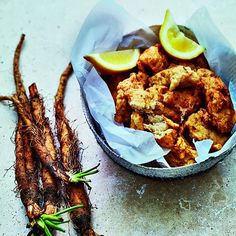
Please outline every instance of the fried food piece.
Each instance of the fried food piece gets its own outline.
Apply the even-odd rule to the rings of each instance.
[[[200,79],[200,78],[196,72],[189,67],[181,66],[183,65],[177,65],[179,66],[172,67],[159,72],[153,76],[149,78],[149,81],[150,85],[156,84],[160,85],[169,86],[169,90],[172,91],[178,87],[183,88],[194,86],[195,86],[199,83]]]
[[[144,73],[142,72],[138,72],[140,73],[131,73],[129,78],[126,79],[119,83],[117,87],[116,106],[116,108],[115,121],[119,123],[126,123],[126,124],[130,123],[130,117],[132,112],[129,106],[127,99],[127,93],[128,93],[130,89],[141,89],[143,90],[147,84],[148,80],[147,81],[148,76]]]
[[[190,61],[181,61],[175,60],[171,62],[168,68],[172,68],[180,65],[185,67],[189,67],[193,70],[196,70],[196,65],[194,64]]]
[[[131,116],[131,120],[130,127],[131,128],[139,130],[144,130],[144,120],[141,114],[137,112],[132,112]]]
[[[195,159],[197,156],[197,151],[188,143],[184,137],[180,136],[179,136],[176,143],[175,144],[172,148],[171,150],[165,157],[167,161],[171,166],[175,167],[180,166],[184,166],[189,165],[195,163]]]
[[[180,89],[172,91],[168,91],[162,95],[162,97],[161,101],[164,105],[169,107],[173,109],[179,114],[180,114],[180,120],[183,121],[185,117],[195,112],[200,108],[202,101],[202,94],[200,88],[194,87],[196,88]]]
[[[150,74],[154,74],[158,72],[167,68],[169,63],[168,62],[167,58],[160,44],[155,44],[157,45],[152,46],[147,49],[141,54],[137,63],[138,67],[139,70]]]
[[[235,123],[235,113],[228,89],[219,76],[215,76],[213,72],[206,69],[199,69],[197,72],[201,79],[201,85],[204,91],[206,103],[206,108],[210,115],[212,124],[220,133],[225,134],[230,133]]]
[[[146,113],[160,115],[164,114],[163,115],[171,119],[176,122],[180,122],[181,118],[181,114],[177,111],[173,110],[173,108],[166,106],[162,103],[160,102],[162,98],[161,98],[166,91],[168,91],[168,88],[164,86],[158,85],[153,85],[153,86],[145,90],[141,88],[139,89],[131,89],[126,93],[127,95],[128,103],[130,108],[140,113]]]
[[[163,86],[157,86],[155,85],[145,90],[143,88],[135,89],[130,89],[127,93],[128,102],[131,108],[137,111],[144,113],[144,112],[148,113],[152,113],[155,110],[158,103],[160,99],[160,94],[161,94],[168,89],[167,88]]]
[[[172,108],[165,105],[161,102],[158,102],[154,111],[154,114],[163,115],[168,118],[174,121],[175,122],[180,123],[181,121],[181,114],[177,111],[176,111]]]
[[[131,108],[136,111],[143,113],[145,112],[150,113],[155,107],[156,103],[153,104],[151,97],[150,97],[148,92],[143,89],[132,89],[127,92],[127,96],[128,102]]]
[[[209,77],[214,76],[214,72],[208,69],[202,68],[201,68],[197,70],[197,74],[199,75],[201,81],[202,76],[203,77]]]
[[[159,115],[148,115],[146,123],[144,123],[144,129],[153,133],[156,140],[159,145],[165,148],[172,148],[175,144],[177,140],[178,134],[177,130],[178,132],[179,125],[175,123],[169,119],[163,116]]]
[[[199,141],[206,139],[210,139],[213,141],[212,150],[213,151],[215,151],[220,150],[229,137],[226,135],[220,134],[211,127],[208,125],[210,121],[210,116],[208,112],[205,109],[201,108],[198,112],[191,115],[188,118],[184,125],[184,129],[187,133],[188,136],[192,139]]]
[[[169,59],[170,63],[169,68],[177,65],[181,65],[186,67],[187,66],[191,68],[192,70],[196,70],[202,68],[209,68],[209,66],[207,61],[203,54],[199,55],[198,57],[191,60],[181,60],[175,59],[173,58]]]

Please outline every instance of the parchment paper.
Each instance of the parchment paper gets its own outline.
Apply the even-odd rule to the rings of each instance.
[[[144,47],[148,47],[156,42],[156,37],[150,29],[141,22],[135,19],[130,15],[119,5],[115,1],[105,0],[98,3],[90,13],[86,19],[80,31],[72,50],[71,59],[74,71],[87,100],[90,112],[93,117],[99,124],[109,146],[123,158],[132,163],[137,164],[141,164],[156,160],[163,166],[169,167],[163,156],[168,153],[168,150],[161,148],[156,142],[153,135],[148,132],[131,129],[123,126],[114,122],[115,105],[107,85],[92,66],[84,60],[83,56],[90,53],[101,52],[109,50],[115,50],[121,41],[123,36],[135,30],[139,32],[136,36],[128,40],[123,40],[123,48],[133,46],[136,48]],[[230,45],[213,23],[206,9],[202,8],[193,14],[191,18],[186,23],[196,35],[200,44],[207,49],[205,55],[208,60],[211,69],[221,76],[229,88],[233,102],[235,105],[236,75],[236,54]],[[198,152],[197,162],[201,162],[212,156],[216,156],[233,146],[236,142],[236,136],[234,131],[232,135],[220,151],[208,154],[212,143],[211,139],[194,143]],[[156,22],[157,25],[163,22]]]

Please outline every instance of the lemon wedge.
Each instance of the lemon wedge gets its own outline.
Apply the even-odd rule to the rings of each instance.
[[[164,21],[162,25],[159,33],[159,37],[162,45],[166,52],[173,56],[173,57],[181,59],[186,59],[186,60],[195,58],[204,52],[205,48],[185,36],[179,29],[172,16],[170,11],[166,10]]]
[[[140,54],[140,53],[139,49],[129,49],[127,50],[115,51],[100,53],[91,54],[84,56],[84,58],[93,64],[97,71],[103,74],[111,74],[113,73],[126,71],[135,67],[139,58]]]

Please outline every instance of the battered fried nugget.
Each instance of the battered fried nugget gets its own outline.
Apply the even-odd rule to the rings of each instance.
[[[188,143],[184,137],[180,136],[179,136],[176,143],[172,148],[171,150],[165,157],[167,161],[170,165],[174,167],[181,166],[189,165],[195,163],[195,159],[197,156],[197,151]]]
[[[118,84],[117,89],[116,104],[116,108],[115,121],[119,123],[129,123],[130,121],[130,116],[132,112],[128,104],[127,98],[127,94],[129,90],[133,88],[136,89],[144,89],[146,85],[148,80],[147,81],[148,76],[144,73],[141,72],[137,73],[131,73],[130,77],[124,80]]]
[[[144,120],[143,116],[139,113],[134,111],[131,115],[131,121],[130,128],[133,128],[139,130],[144,130],[152,132],[158,144],[165,148],[169,148],[173,147],[177,140],[177,136],[178,136],[177,130],[180,126],[169,119],[163,116],[157,115],[148,115],[144,122]]]
[[[184,125],[184,129],[188,136],[192,139],[199,141],[206,139],[211,139],[213,142],[212,149],[210,150],[215,151],[220,150],[229,137],[228,135],[224,135],[219,133],[211,127],[209,126],[210,120],[210,116],[208,112],[204,109],[202,108],[196,113],[194,113],[190,115]]]
[[[206,108],[210,115],[212,124],[220,133],[225,134],[230,133],[235,123],[235,113],[228,89],[220,77],[216,76],[213,72],[206,69],[199,69],[197,72],[201,79],[201,84],[203,88],[205,96],[206,104]]]
[[[191,68],[192,70],[196,70],[202,68],[209,68],[208,62],[207,61],[203,54],[199,55],[198,57],[191,60],[180,60],[171,58],[169,61],[170,61],[170,63],[169,67],[172,67],[177,65],[181,65],[186,67],[187,66]]]
[[[163,86],[154,86],[145,90],[141,88],[137,89],[131,89],[125,94],[127,94],[128,102],[131,108],[136,111],[143,113],[151,113],[155,110],[158,103],[160,94],[167,90],[167,88]]]
[[[189,67],[193,70],[196,70],[197,69],[195,65],[196,64],[194,64],[190,61],[179,61],[175,60],[177,61],[173,61],[170,63],[168,68],[172,68],[177,66],[180,65],[185,67]]]
[[[172,108],[165,105],[161,102],[162,97],[165,92],[168,91],[167,87],[159,85],[153,85],[153,86],[145,90],[141,88],[139,89],[130,89],[126,94],[128,101],[129,106],[135,111],[141,113],[145,113],[149,114],[152,113],[158,115],[163,115],[171,119],[176,122],[180,122],[181,120],[181,113],[177,111],[176,111]]]
[[[189,115],[197,111],[200,107],[202,103],[202,93],[200,89],[201,88],[196,87],[195,88],[181,89],[176,90],[172,91],[168,91],[162,95],[161,102],[165,105],[171,108],[177,112],[177,114],[180,114],[180,121],[182,121]]]
[[[149,78],[149,80],[150,86],[154,84],[164,85],[165,86],[169,86],[169,90],[172,91],[178,87],[182,88],[195,86],[199,83],[200,79],[200,78],[196,72],[189,67],[178,65],[161,71],[153,76]]]
[[[165,148],[172,148],[175,144],[177,140],[178,135],[178,131],[179,125],[175,123],[169,119],[163,116],[159,115],[148,115],[146,122],[144,124],[144,129],[153,133],[156,140],[159,145]]]
[[[132,112],[131,117],[130,128],[131,128],[139,130],[144,130],[144,120],[141,114],[137,112]]]
[[[156,44],[155,46],[152,46],[147,49],[141,54],[137,63],[138,67],[139,70],[150,74],[154,74],[162,70],[167,68],[169,63],[168,64],[167,58],[160,44]]]

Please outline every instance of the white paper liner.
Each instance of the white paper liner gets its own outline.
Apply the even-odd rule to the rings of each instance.
[[[128,161],[134,164],[141,164],[156,160],[163,166],[170,167],[163,156],[167,154],[168,150],[161,148],[156,142],[153,135],[148,132],[136,130],[124,127],[114,122],[115,105],[107,85],[94,69],[83,59],[83,56],[90,53],[107,51],[108,50],[115,50],[125,34],[129,33],[135,30],[142,29],[141,33],[136,35],[131,41],[127,40],[123,40],[123,47],[129,47],[131,43],[137,47],[149,46],[155,43],[156,38],[152,31],[146,26],[132,17],[119,5],[113,1],[105,0],[97,4],[87,17],[82,27],[72,50],[71,59],[74,71],[82,89],[84,91],[91,115],[99,124],[109,146],[123,158]],[[212,69],[219,75],[220,75],[229,87],[234,104],[235,104],[236,76],[236,54],[232,48],[212,22],[206,9],[202,8],[197,11],[186,23],[196,35],[200,43],[207,49],[205,54]],[[201,162],[212,156],[217,156],[231,147],[235,144],[236,135],[234,133],[221,150],[213,153],[208,154],[212,143],[211,139],[195,142],[195,145],[198,152],[197,162]]]

